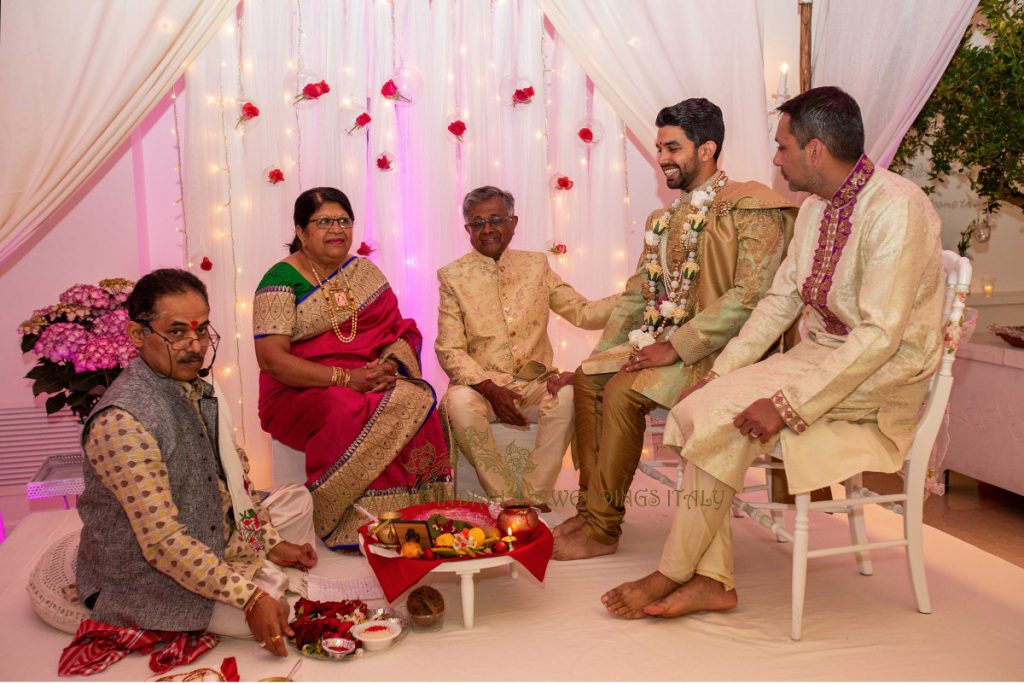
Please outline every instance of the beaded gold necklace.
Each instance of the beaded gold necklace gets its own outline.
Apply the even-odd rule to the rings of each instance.
[[[341,342],[346,344],[352,342],[356,338],[358,321],[357,315],[358,309],[352,288],[342,266],[336,271],[344,283],[332,282],[328,279],[321,276],[311,260],[307,255],[306,260],[316,280],[327,307],[328,316],[336,336]],[[340,329],[337,312],[335,306],[337,301],[337,306],[346,308],[350,311],[351,330],[349,335],[343,335]]]

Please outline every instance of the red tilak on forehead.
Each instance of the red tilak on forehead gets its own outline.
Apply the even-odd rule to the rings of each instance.
[[[191,320],[189,323],[190,329],[195,330],[199,327],[199,322],[195,320]]]

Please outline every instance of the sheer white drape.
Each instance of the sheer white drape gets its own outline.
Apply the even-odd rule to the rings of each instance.
[[[437,302],[436,269],[470,250],[461,215],[461,197],[476,186],[493,183],[514,193],[519,224],[513,248],[544,251],[554,240],[568,245],[569,254],[552,260],[554,268],[583,293],[595,298],[619,291],[632,265],[628,258],[624,142],[621,122],[587,80],[578,63],[546,28],[536,0],[440,0],[417,2],[301,0],[301,2],[246,3],[239,22],[228,21],[186,75],[185,205],[190,268],[210,285],[214,323],[224,334],[215,372],[236,413],[237,436],[253,457],[258,477],[269,446],[256,414],[258,372],[251,340],[251,298],[263,273],[286,254],[284,245],[292,236],[291,202],[304,188],[335,185],[350,195],[356,216],[355,245],[365,240],[377,249],[370,257],[385,272],[397,293],[403,314],[416,320],[424,336],[424,372],[440,394],[447,382],[433,355]],[[557,363],[571,370],[594,342],[557,321],[552,331]],[[326,80],[332,90],[315,104],[293,107],[296,71]],[[402,106],[380,96],[381,86],[403,67],[412,75],[397,79],[413,102]],[[582,122],[590,118],[604,125],[603,139],[587,148],[576,135]],[[536,92],[530,105],[511,108],[512,91],[529,81]],[[240,107],[247,100],[259,106],[260,117],[236,131]],[[576,183],[566,192],[552,190],[550,179],[558,171]],[[461,144],[446,129],[455,116],[469,126]],[[346,133],[363,109],[373,118],[367,129]],[[272,186],[263,179],[269,166],[282,169],[286,181]],[[379,171],[375,159],[384,152],[394,160],[394,171]],[[198,267],[204,256],[214,264],[208,272]]]
[[[978,0],[861,0],[857,2],[816,0],[813,15],[812,62],[813,86],[836,85],[847,91],[858,101],[864,116],[867,154],[879,165],[885,167],[890,163],[902,139],[932,92],[949,63],[978,4]]]
[[[722,161],[725,170],[738,179],[771,182],[771,172],[761,38],[756,3],[743,0],[720,0],[713,2],[650,0],[643,2],[590,2],[583,0],[539,0],[540,5],[569,49],[621,119],[645,146],[652,148],[655,137],[654,117],[662,107],[690,97],[706,97],[723,108],[726,130]]]
[[[90,3],[69,3],[65,0],[9,0],[3,3],[3,20],[0,24],[0,87],[5,103],[0,109],[0,146],[4,157],[0,169],[0,263],[7,259],[115,150],[166,93],[236,5],[237,0],[170,0],[156,1],[112,0]]]

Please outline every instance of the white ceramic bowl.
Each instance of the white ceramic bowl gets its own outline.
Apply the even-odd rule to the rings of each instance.
[[[401,632],[401,626],[391,621],[370,620],[352,627],[351,636],[360,640],[364,649],[371,652],[384,650],[390,647]]]

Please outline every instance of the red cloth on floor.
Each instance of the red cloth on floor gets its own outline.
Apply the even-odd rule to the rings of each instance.
[[[372,553],[366,547],[370,542],[367,533],[369,524],[359,529],[367,560],[383,590],[388,602],[392,602],[408,589],[412,587],[433,569],[442,563],[461,562],[479,558],[460,557],[429,560],[381,557]],[[526,543],[513,543],[514,549],[509,555],[540,581],[544,580],[547,565],[551,557],[553,545],[553,536],[547,526],[542,521],[533,536]],[[442,503],[430,503],[411,506],[398,511],[404,519],[419,519],[423,512],[434,510],[448,517],[447,510],[451,509],[453,518],[458,519],[457,509],[467,509],[490,516],[486,505],[460,501]],[[492,517],[492,524],[497,525]]]
[[[219,636],[201,631],[191,632],[161,631],[115,626],[85,618],[81,623],[72,641],[63,651],[59,661],[58,674],[62,676],[81,675],[91,675],[102,671],[134,651],[144,655],[152,652],[149,665],[155,673],[162,673],[174,667],[189,663],[218,644]],[[163,643],[167,643],[166,647],[152,651]]]

